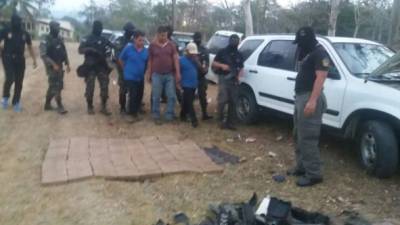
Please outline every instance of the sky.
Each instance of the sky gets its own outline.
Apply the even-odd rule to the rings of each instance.
[[[91,1],[89,0],[55,0],[55,5],[51,7],[52,14],[56,17],[61,17],[65,15],[76,16],[78,11],[86,4],[87,4]],[[279,4],[285,7],[289,7],[300,0],[277,0],[278,4]],[[95,0],[95,2],[99,5],[105,5],[110,1],[106,0]],[[242,0],[228,0],[228,3],[238,3]],[[222,4],[223,0],[210,0],[210,2],[214,2],[216,3],[221,2]]]

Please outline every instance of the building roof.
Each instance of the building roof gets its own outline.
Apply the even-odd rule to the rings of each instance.
[[[71,31],[75,30],[74,29],[73,25],[68,21],[62,20],[55,20],[60,23],[60,27],[63,29]],[[36,20],[38,22],[40,22],[45,24],[49,24],[52,20],[44,18],[41,18]]]

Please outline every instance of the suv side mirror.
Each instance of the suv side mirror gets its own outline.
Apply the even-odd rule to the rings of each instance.
[[[335,80],[340,80],[341,78],[339,72],[336,67],[331,67],[328,73],[328,76],[326,76],[330,79]]]

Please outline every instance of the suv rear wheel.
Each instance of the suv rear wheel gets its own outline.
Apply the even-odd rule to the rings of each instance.
[[[360,155],[361,163],[368,173],[376,176],[380,178],[386,178],[392,176],[396,172],[398,164],[399,157],[398,146],[397,140],[393,130],[387,123],[379,121],[367,121],[362,124],[358,133],[358,143]]]
[[[256,121],[258,112],[258,106],[256,102],[255,97],[251,89],[247,87],[243,86],[242,85],[239,89],[238,100],[236,106],[236,111],[238,119],[242,122],[246,124],[250,124]]]

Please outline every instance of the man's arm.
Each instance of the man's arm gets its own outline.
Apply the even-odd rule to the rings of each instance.
[[[33,49],[32,44],[32,40],[30,34],[26,32],[26,44],[27,44],[30,55],[32,57],[33,63],[33,67],[36,68],[37,66],[36,56]]]
[[[102,55],[98,50],[92,47],[88,44],[86,39],[83,39],[80,44],[78,50],[79,54],[85,54],[89,52],[95,53],[101,55]]]
[[[153,69],[152,66],[152,57],[153,57],[151,53],[151,47],[152,49],[151,44],[148,50],[148,52],[149,56],[148,54],[147,66],[145,74],[145,76],[149,83],[150,81],[151,83],[151,77],[153,72],[152,69]]]
[[[318,98],[320,97],[324,84],[328,74],[328,71],[324,71],[318,70],[316,72],[316,79],[314,82],[313,89],[310,97],[305,107],[304,111],[304,115],[307,117],[311,116],[315,112]]]
[[[175,74],[175,78],[177,83],[179,83],[181,79],[180,67],[179,58],[179,54],[176,52],[173,57],[174,57]]]
[[[64,63],[66,66],[66,71],[68,74],[71,70],[70,67],[70,63],[68,55],[67,49],[64,42],[62,44],[64,50],[65,56]]]
[[[35,68],[37,67],[37,63],[36,58],[32,45],[28,45],[28,49],[31,57],[32,57],[33,61],[33,67]]]
[[[229,65],[221,63],[223,56],[222,50],[220,50],[217,54],[213,61],[212,66],[213,70],[218,69],[220,69],[224,71],[230,71],[230,69]]]
[[[59,66],[48,56],[47,48],[48,43],[45,38],[44,40],[42,40],[39,46],[39,48],[40,56],[45,64],[48,65],[52,66],[54,70],[58,71],[59,70]]]
[[[212,67],[216,69],[221,69],[225,71],[230,71],[229,65],[224,64],[216,61],[214,60],[212,64]]]

